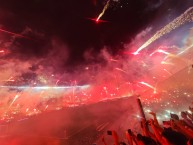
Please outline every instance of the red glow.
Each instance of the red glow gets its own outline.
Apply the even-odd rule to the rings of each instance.
[[[105,23],[109,21],[107,21],[96,18],[86,18],[93,21],[96,23]]]
[[[123,54],[127,54],[128,55],[132,54],[133,55],[137,55],[141,53],[135,52],[124,51]]]
[[[99,23],[99,20],[97,19],[96,18],[95,23]]]

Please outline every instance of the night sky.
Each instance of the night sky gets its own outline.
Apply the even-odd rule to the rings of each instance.
[[[17,54],[24,59],[28,59],[31,57],[35,57],[39,58],[44,57],[52,50],[57,49],[54,47],[61,47],[59,52],[68,51],[64,55],[60,54],[60,57],[67,57],[65,63],[66,64],[72,64],[77,65],[85,62],[84,54],[86,50],[90,50],[95,54],[99,53],[101,49],[103,49],[105,45],[113,56],[121,53],[124,43],[128,43],[141,31],[152,24],[155,24],[156,21],[165,19],[169,22],[174,17],[182,12],[191,4],[191,0],[187,0],[185,4],[183,0],[111,0],[109,7],[101,19],[108,22],[98,23],[90,19],[95,19],[101,12],[104,6],[107,1],[103,0],[80,0],[82,1],[74,0],[36,0],[1,0],[0,3],[0,28],[24,35],[30,38],[25,38],[17,37],[8,49]],[[1,32],[2,36],[7,38],[14,37],[9,34]],[[4,43],[4,47],[8,47]]]

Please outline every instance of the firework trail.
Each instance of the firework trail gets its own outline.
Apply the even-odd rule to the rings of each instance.
[[[155,51],[148,56],[151,56],[153,55],[158,52],[156,51]]]
[[[183,51],[182,51],[178,54],[176,55],[180,55],[184,53],[188,50],[193,47],[193,43],[192,45],[188,47]]]
[[[151,85],[145,82],[139,82],[139,83],[144,85],[154,90],[156,90],[154,89],[156,88]]]
[[[170,62],[162,61],[161,64],[168,65],[174,65],[174,64]]]
[[[123,72],[127,74],[127,72],[119,68],[114,68],[117,70]]]
[[[17,33],[12,32],[2,29],[0,29],[0,31],[5,33],[9,34],[20,37],[28,39],[32,39],[30,38]]]
[[[191,7],[187,10],[181,15],[168,24],[160,30],[154,34],[154,36],[152,37],[146,42],[135,52],[133,54],[137,55],[139,52],[155,41],[164,35],[167,34],[173,30],[179,27],[187,22],[192,22],[193,20],[193,7]]]
[[[110,0],[108,0],[102,11],[99,15],[96,20],[98,22],[102,16],[103,16],[105,12],[108,8],[110,3]]]
[[[14,98],[9,107],[9,109],[16,100],[19,96],[18,93]]]
[[[162,53],[168,55],[173,55],[163,50],[159,49],[158,51],[157,49],[157,52]]]
[[[15,81],[13,77],[11,77],[7,80],[4,81],[8,82],[14,82]]]
[[[165,51],[165,50],[162,49],[166,49],[177,48],[177,47],[173,45],[174,46],[160,46],[159,48],[149,55],[150,56],[151,56],[158,52],[158,53],[162,53],[167,55],[171,55],[169,56],[174,55],[170,53]]]
[[[171,75],[173,74],[168,71],[169,70],[164,69],[164,71]]]

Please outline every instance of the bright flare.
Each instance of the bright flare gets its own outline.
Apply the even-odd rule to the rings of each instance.
[[[173,30],[179,27],[187,22],[192,22],[193,20],[193,7],[191,7],[187,10],[181,15],[168,24],[160,30],[156,32],[154,36],[152,37],[146,42],[135,52],[132,54],[137,54],[142,50],[155,41],[161,37],[167,34]]]

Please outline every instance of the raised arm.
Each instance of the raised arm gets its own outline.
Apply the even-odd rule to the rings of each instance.
[[[102,140],[103,144],[103,145],[107,145],[105,140],[104,137],[104,135],[101,140]]]
[[[151,112],[148,113],[151,114],[153,117],[154,123],[156,126],[160,126],[159,125],[156,114],[157,113]]]
[[[129,145],[133,145],[133,139],[131,130],[127,131],[126,132],[126,137],[129,143]]]
[[[175,124],[178,131],[181,132],[189,138],[193,138],[193,130],[189,128],[186,127],[185,129],[185,127],[180,121],[176,121]]]
[[[163,144],[163,142],[162,137],[160,132],[157,128],[154,123],[154,120],[152,119],[150,119],[149,123],[150,121],[150,125],[152,129],[157,140],[158,141],[162,144]]]
[[[114,140],[114,145],[119,145],[119,139],[117,133],[114,131],[112,131],[112,136]]]

